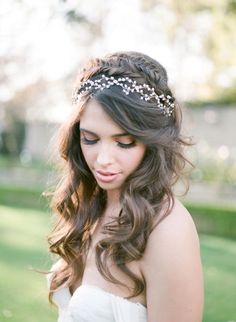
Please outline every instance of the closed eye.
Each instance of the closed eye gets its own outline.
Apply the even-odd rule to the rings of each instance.
[[[98,140],[99,139],[95,140],[90,140],[84,137],[82,139],[81,137],[81,142],[85,143],[83,144],[89,144],[87,145],[91,144],[95,144]]]
[[[135,146],[136,144],[135,140],[134,142],[133,140],[132,142],[127,144],[123,143],[117,141],[118,146],[125,149],[131,148]],[[82,140],[81,141],[83,144],[90,145],[96,144],[99,140],[99,139],[94,140],[90,140],[85,137],[84,137],[80,139]]]
[[[131,148],[135,146],[136,146],[136,142],[134,140],[133,142],[126,144],[119,142],[117,142],[118,146],[120,146],[122,148],[126,149]]]
[[[92,145],[97,143],[100,139],[96,136],[93,134],[88,133],[88,136],[93,138],[88,138],[87,136],[87,132],[85,135],[84,131],[82,132],[81,130],[81,139],[80,137],[81,143],[88,145]],[[127,140],[127,136],[124,141],[123,137],[121,140],[121,141],[117,138],[116,137],[115,141],[117,145],[117,146],[123,149],[128,149],[133,147],[136,146],[136,141],[134,140],[131,141],[131,138]],[[123,142],[126,141],[127,141],[127,143]]]

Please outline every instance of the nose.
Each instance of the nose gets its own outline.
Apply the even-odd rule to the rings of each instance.
[[[114,159],[113,153],[112,152],[112,148],[110,147],[106,144],[101,144],[99,151],[98,149],[97,159],[97,163],[101,166],[106,166],[113,163]]]

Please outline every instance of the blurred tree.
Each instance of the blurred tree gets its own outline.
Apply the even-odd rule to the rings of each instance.
[[[32,84],[24,89],[16,92],[13,98],[4,104],[4,111],[3,115],[0,121],[0,153],[12,157],[18,157],[22,151],[24,147],[24,143],[26,135],[27,124],[26,119],[27,110],[30,108],[33,108],[37,101],[39,101],[42,96],[42,93],[47,93],[47,84],[44,80],[40,80],[33,84]]]
[[[9,0],[3,2],[0,8],[0,36],[3,41],[0,42],[0,104],[10,100],[14,97],[16,92],[20,91],[34,83],[41,78],[47,78],[44,74],[43,65],[50,62],[50,51],[54,50],[56,39],[51,38],[49,43],[45,41],[46,36],[53,28],[58,29],[58,26],[66,30],[68,40],[73,33],[74,41],[81,47],[85,47],[97,37],[101,36],[101,30],[100,26],[103,15],[98,15],[96,20],[89,18],[77,5],[74,7],[67,1],[59,0],[57,5],[54,0],[48,0],[47,3],[36,2],[32,2],[25,0]],[[40,55],[40,51],[45,52],[46,58]],[[67,74],[71,73],[67,63]],[[71,27],[67,31],[66,26]]]
[[[18,157],[20,154],[23,148],[25,138],[26,130],[26,123],[22,120],[16,118],[8,113],[8,119],[9,117],[8,125],[2,129],[2,131],[0,134],[0,156],[2,153],[2,155],[10,157]]]
[[[186,35],[192,34],[193,39],[196,34],[204,34],[202,38],[203,49],[203,53],[212,63],[213,68],[209,77],[201,86],[202,88],[201,93],[202,99],[220,101],[227,103],[236,103],[236,94],[235,85],[236,81],[235,62],[236,34],[236,28],[235,24],[236,18],[236,0],[198,0],[194,1],[182,0],[166,0],[162,2],[155,0],[141,0],[141,6],[144,11],[152,11],[159,6],[164,6],[170,10],[174,15],[174,19],[168,21],[166,28],[169,38],[173,43],[178,36],[178,34],[181,29],[186,31]],[[204,15],[205,17],[206,28],[204,29],[202,23],[204,24]],[[195,20],[198,24],[193,24]],[[203,19],[196,20],[202,17]],[[191,41],[190,36],[188,41]]]
[[[48,0],[47,3],[41,2],[31,2],[27,0],[9,0],[2,3],[0,10],[0,35],[3,40],[0,45],[0,87],[0,102],[9,101],[19,89],[23,89],[33,83],[43,76],[42,65],[44,58],[40,57],[40,51],[48,51],[48,57],[55,46],[55,39],[51,38],[50,43],[44,43],[43,36],[45,31],[49,31],[53,23],[64,21],[67,39],[72,36],[78,55],[78,62],[82,62],[90,51],[106,36],[111,37],[113,31],[108,24],[110,13],[114,12],[113,2],[102,0],[91,0],[88,5],[87,0],[59,0],[57,4],[54,0]],[[169,49],[174,55],[178,56],[174,50],[177,43],[181,43],[181,52],[183,52],[183,59],[191,53],[208,59],[211,63],[211,72],[196,88],[196,95],[204,99],[209,99],[232,92],[236,77],[234,68],[236,40],[235,33],[236,0],[198,0],[194,1],[180,0],[136,0],[142,14],[147,14],[153,24],[143,26],[148,34],[150,27],[150,33],[164,33],[164,38],[169,39]],[[161,20],[163,28],[159,30],[160,24],[156,23],[157,17]],[[125,2],[121,1],[119,5],[123,6]],[[119,24],[124,24],[121,17]],[[67,63],[67,74],[70,70]],[[163,14],[157,16],[159,10]],[[57,30],[58,24],[53,26]],[[188,74],[192,74],[190,69]]]

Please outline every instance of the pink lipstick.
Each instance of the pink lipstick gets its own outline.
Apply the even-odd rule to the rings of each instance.
[[[102,170],[98,170],[97,169],[96,174],[97,179],[103,182],[111,182],[115,180],[119,174],[120,173],[115,173],[100,171]]]

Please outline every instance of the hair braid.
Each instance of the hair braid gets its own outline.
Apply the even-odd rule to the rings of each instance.
[[[77,83],[82,82],[92,77],[94,77],[100,74],[106,74],[110,76],[119,75],[123,75],[131,77],[137,80],[144,80],[153,87],[158,94],[162,93],[171,95],[171,91],[168,87],[168,79],[166,71],[162,66],[150,57],[146,55],[141,54],[137,52],[116,52],[118,53],[110,54],[106,55],[103,59],[92,59],[85,67],[79,75],[77,79]]]
[[[168,87],[168,79],[166,71],[160,64],[155,61],[150,57],[146,55],[141,54],[137,52],[131,52],[123,53],[116,53],[105,57],[117,59],[121,68],[124,64],[126,69],[125,71],[130,70],[131,74],[129,75],[135,78],[139,78],[143,79],[153,87],[156,89],[158,89],[157,92],[160,92],[160,90],[165,93],[170,91]]]

